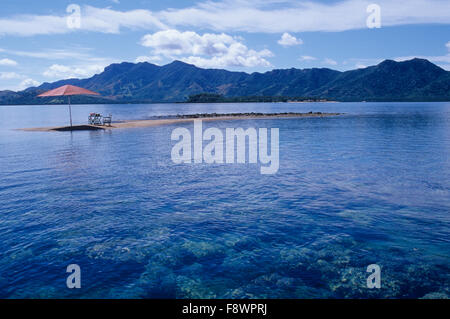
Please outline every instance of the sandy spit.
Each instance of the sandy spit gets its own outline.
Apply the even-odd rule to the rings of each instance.
[[[18,129],[24,131],[46,132],[53,131],[102,130],[136,128],[150,127],[180,123],[188,123],[198,119],[205,121],[243,120],[248,119],[294,118],[325,117],[341,115],[341,113],[281,113],[271,114],[249,113],[247,114],[217,115],[216,114],[212,115],[206,114],[186,115],[175,118],[165,119],[140,120],[126,121],[114,123],[110,126],[79,125],[75,125],[71,128],[67,126],[63,127],[50,127],[28,128]]]

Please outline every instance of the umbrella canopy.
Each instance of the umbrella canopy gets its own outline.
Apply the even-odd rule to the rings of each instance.
[[[46,92],[39,95],[37,96],[40,97],[63,96],[80,95],[100,95],[99,93],[95,92],[75,86],[71,85],[65,85]]]
[[[70,96],[77,95],[100,95],[99,93],[95,92],[79,87],[71,85],[65,85],[46,92],[39,95],[37,96],[39,97],[43,97],[64,96],[68,96],[68,101],[70,117],[70,125],[72,128],[72,118],[70,100]]]

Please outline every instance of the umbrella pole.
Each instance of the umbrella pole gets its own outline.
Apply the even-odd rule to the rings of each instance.
[[[69,109],[70,117],[70,125],[72,129],[72,118],[71,109],[70,96],[68,96]]]

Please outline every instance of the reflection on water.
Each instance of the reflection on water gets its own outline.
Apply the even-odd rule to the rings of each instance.
[[[189,298],[357,298],[379,297],[406,298],[426,297],[439,298],[449,296],[450,186],[450,103],[363,103],[273,104],[253,104],[185,105],[179,104],[74,106],[74,120],[82,123],[89,112],[112,113],[115,119],[137,119],[178,113],[231,112],[337,111],[348,113],[338,118],[243,120],[204,123],[204,127],[280,127],[280,171],[275,175],[261,175],[257,165],[173,165],[170,159],[172,126],[96,132],[25,132],[12,130],[21,127],[64,125],[65,108],[56,106],[36,106],[0,107],[0,297],[24,297],[147,298],[166,297]],[[80,264],[82,271],[82,290],[66,289],[66,266],[72,263]],[[382,268],[382,288],[370,290],[366,286],[366,266],[376,263]]]

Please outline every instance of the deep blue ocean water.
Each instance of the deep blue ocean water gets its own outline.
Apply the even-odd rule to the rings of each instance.
[[[450,290],[450,103],[282,103],[250,104],[73,105],[74,123],[86,123],[89,112],[112,113],[113,120],[146,119],[154,116],[208,112],[346,112],[341,117],[241,120],[202,123],[205,127],[277,127],[280,131],[280,168],[276,175],[261,175],[258,164],[192,164],[176,165],[171,162],[171,130],[180,126],[192,129],[192,124],[93,132],[23,132],[16,128],[66,125],[68,120],[67,106],[0,106],[0,298],[275,298],[394,298],[449,297]],[[74,263],[80,265],[82,289],[66,288],[66,266]],[[366,266],[377,263],[381,268],[381,289],[368,289]]]

